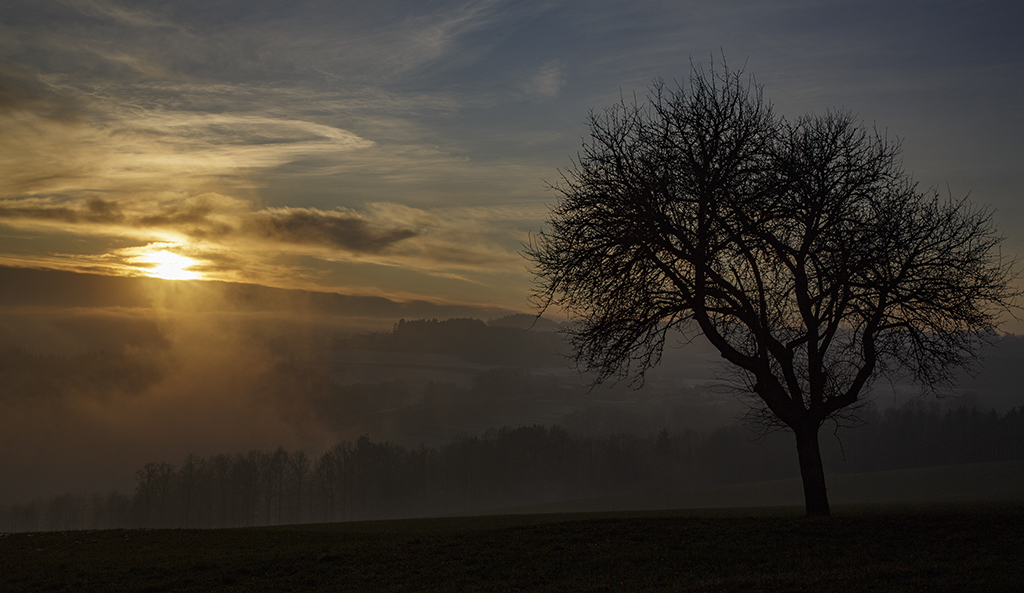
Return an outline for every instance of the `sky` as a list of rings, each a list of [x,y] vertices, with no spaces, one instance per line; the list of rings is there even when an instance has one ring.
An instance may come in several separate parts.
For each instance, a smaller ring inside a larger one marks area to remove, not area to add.
[[[1009,253],[1024,252],[1024,113],[1024,36],[1019,35],[1024,11],[1017,2],[727,1],[713,2],[613,1],[225,1],[5,0],[0,21],[0,264],[109,274],[195,278],[526,310],[531,277],[520,252],[530,233],[540,230],[556,194],[547,187],[572,160],[587,133],[586,115],[636,93],[641,99],[654,79],[683,80],[693,63],[727,63],[754,75],[779,113],[788,117],[843,108],[903,141],[905,165],[919,183],[992,205]]]
[[[1024,253],[1024,6],[1015,1],[720,0],[713,2],[634,0],[379,0],[375,2],[232,0],[4,0],[0,5],[0,359],[0,371],[25,383],[0,382],[0,503],[74,489],[131,488],[132,473],[145,462],[280,446],[317,452],[350,435],[335,433],[300,394],[266,391],[286,352],[308,355],[345,331],[389,328],[400,318],[496,317],[529,310],[530,270],[520,252],[531,234],[540,231],[558,194],[549,188],[577,154],[588,133],[588,113],[646,94],[653,80],[684,81],[692,63],[741,69],[755,77],[778,113],[790,118],[842,108],[902,142],[905,167],[922,186],[991,206],[1009,259]],[[1024,323],[1010,320],[1003,329],[1024,335]],[[338,293],[326,301],[307,291]],[[160,283],[147,277],[193,281]]]

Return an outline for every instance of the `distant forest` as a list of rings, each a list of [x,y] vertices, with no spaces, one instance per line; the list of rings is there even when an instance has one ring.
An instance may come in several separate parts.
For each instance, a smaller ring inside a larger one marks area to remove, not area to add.
[[[709,431],[661,432],[644,437],[624,434],[593,436],[574,434],[557,425],[494,429],[477,436],[462,436],[436,447],[404,447],[392,442],[374,442],[367,436],[338,444],[314,459],[302,451],[257,451],[201,457],[190,454],[179,464],[152,461],[137,471],[135,493],[69,494],[0,508],[0,531],[20,531],[152,527],[209,528],[430,516],[493,510],[515,506],[617,494],[672,491],[692,487],[798,477],[789,433],[773,433],[757,440],[738,423]],[[1001,414],[965,407],[942,411],[937,405],[913,401],[897,409],[868,413],[868,425],[837,433],[843,440],[822,436],[827,473],[844,473],[1024,459],[1024,406]]]
[[[177,463],[158,459],[137,470],[135,492],[69,493],[0,507],[0,531],[53,530],[128,527],[217,527],[392,518],[480,512],[515,506],[610,495],[664,492],[714,485],[799,477],[790,433],[773,433],[759,439],[735,420],[735,398],[714,393],[700,377],[689,383],[673,380],[636,392],[624,385],[592,392],[567,366],[567,346],[555,323],[523,314],[486,321],[470,319],[400,321],[389,331],[340,336],[305,351],[284,339],[267,341],[269,363],[245,371],[251,401],[273,406],[284,416],[308,419],[328,431],[335,446],[318,455],[283,449],[187,457]],[[892,410],[862,409],[863,426],[831,433],[827,425],[821,435],[826,472],[832,474],[1024,459],[1024,407],[1020,407],[1019,368],[1024,356],[1024,336],[1004,336],[986,351],[980,374],[961,381],[963,399],[928,404],[919,398]],[[36,354],[12,346],[0,350],[0,405],[59,409],[81,397],[115,407],[123,400],[142,397],[179,373],[173,358],[158,348],[62,355]],[[675,351],[672,361],[680,378],[706,362]]]

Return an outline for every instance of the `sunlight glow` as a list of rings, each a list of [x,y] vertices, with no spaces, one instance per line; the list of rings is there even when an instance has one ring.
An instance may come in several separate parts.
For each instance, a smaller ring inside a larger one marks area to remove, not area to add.
[[[167,251],[161,250],[147,254],[138,258],[139,263],[155,264],[145,272],[150,276],[167,280],[186,280],[197,279],[201,277],[200,272],[190,271],[189,268],[198,264],[196,260]]]

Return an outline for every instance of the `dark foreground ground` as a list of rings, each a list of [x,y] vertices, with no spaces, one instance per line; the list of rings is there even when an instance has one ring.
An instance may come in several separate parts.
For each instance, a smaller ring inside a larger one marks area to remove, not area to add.
[[[841,507],[828,519],[807,519],[794,508],[717,511],[494,516],[223,530],[127,530],[0,534],[0,591],[653,591],[1024,591],[1024,507],[990,505],[966,507]]]

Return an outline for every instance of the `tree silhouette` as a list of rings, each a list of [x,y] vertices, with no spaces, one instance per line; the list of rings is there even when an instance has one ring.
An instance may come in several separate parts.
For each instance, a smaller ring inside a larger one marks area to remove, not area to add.
[[[188,453],[183,462],[179,471],[178,478],[182,501],[183,521],[185,528],[191,527],[190,520],[192,516],[193,504],[196,493],[198,489],[200,477],[202,470],[202,459],[192,453]]]
[[[597,380],[628,377],[641,383],[645,372],[658,363],[667,335],[681,329],[684,340],[704,335],[736,372],[744,391],[756,395],[755,418],[788,429],[795,434],[808,515],[830,514],[817,434],[823,421],[848,419],[875,378],[905,373],[929,389],[951,382],[955,369],[973,361],[978,344],[993,333],[1001,313],[1014,305],[1013,265],[1002,258],[989,209],[920,190],[901,167],[900,144],[862,126],[848,113],[836,112],[789,121],[776,116],[759,86],[735,71],[692,67],[688,86],[672,90],[656,81],[646,103],[623,101],[600,114],[590,113],[590,140],[555,189],[560,195],[546,230],[532,238],[524,253],[532,262],[537,284],[531,297],[541,313],[553,306],[577,321],[569,330],[580,367],[596,373]]]
[[[303,450],[299,450],[291,455],[287,464],[287,474],[290,485],[289,490],[292,496],[292,501],[293,509],[291,512],[291,522],[300,524],[303,520],[302,510],[303,490],[303,485],[310,471],[311,461]]]

